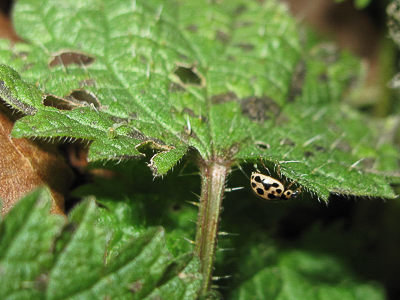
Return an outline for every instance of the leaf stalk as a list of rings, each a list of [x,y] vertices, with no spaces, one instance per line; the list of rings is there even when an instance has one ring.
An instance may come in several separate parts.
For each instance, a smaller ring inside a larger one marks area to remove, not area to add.
[[[212,275],[213,267],[217,245],[219,224],[226,179],[229,169],[226,165],[221,164],[217,162],[211,162],[200,167],[202,182],[202,188],[199,209],[196,237],[196,250],[201,260],[202,264],[201,271],[203,275],[203,283],[201,291],[201,295],[206,295],[210,289],[212,281]]]

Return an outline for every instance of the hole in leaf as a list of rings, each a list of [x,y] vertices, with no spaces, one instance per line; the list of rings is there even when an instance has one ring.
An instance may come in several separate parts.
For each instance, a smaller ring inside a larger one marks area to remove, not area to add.
[[[202,83],[202,81],[200,77],[197,73],[196,69],[193,67],[188,68],[190,67],[179,66],[174,72],[174,74],[178,76],[182,83],[183,82],[184,84],[201,85]]]
[[[54,56],[52,60],[49,64],[49,67],[55,67],[59,65],[68,66],[68,65],[75,64],[79,66],[87,66],[93,63],[95,59],[92,57],[82,53],[72,52],[73,51],[69,51],[67,52],[63,52],[59,54]]]
[[[68,99],[72,101],[76,101],[80,103],[88,103],[84,106],[89,106],[93,105],[97,108],[101,107],[100,103],[97,98],[93,93],[88,92],[84,90],[75,90],[66,97]]]
[[[82,90],[78,90],[73,92],[64,98],[59,97],[50,94],[46,96],[42,103],[47,106],[56,108],[60,110],[72,110],[79,107],[83,107],[94,106],[99,109],[100,104],[96,97],[92,94]]]
[[[66,99],[65,99],[52,95],[48,94],[50,95],[46,95],[45,100],[44,98],[43,103],[46,107],[47,106],[56,108],[60,110],[71,110],[79,106],[77,104]]]
[[[255,141],[256,146],[260,149],[262,150],[266,150],[270,148],[270,145],[266,143],[261,141],[257,141],[256,143]]]

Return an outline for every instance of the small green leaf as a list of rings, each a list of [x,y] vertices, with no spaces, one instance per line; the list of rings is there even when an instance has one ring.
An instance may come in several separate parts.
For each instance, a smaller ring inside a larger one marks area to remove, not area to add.
[[[0,94],[1,98],[5,101],[7,105],[28,115],[34,115],[38,110],[38,108],[43,108],[42,103],[43,95],[37,87],[22,80],[20,76],[16,71],[9,67],[5,65],[0,65]]]

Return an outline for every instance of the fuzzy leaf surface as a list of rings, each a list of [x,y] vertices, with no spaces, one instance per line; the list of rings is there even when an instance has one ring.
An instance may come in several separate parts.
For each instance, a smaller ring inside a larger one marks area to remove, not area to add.
[[[378,283],[370,282],[364,282],[351,273],[342,262],[329,255],[323,255],[305,251],[289,251],[279,255],[279,260],[275,263],[260,269],[251,276],[233,291],[231,299],[250,299],[255,296],[258,299],[321,299],[332,300],[336,299],[351,300],[360,300],[364,299],[375,300],[381,300],[386,299],[384,289]],[[250,256],[249,259],[254,262],[258,259]],[[261,253],[264,259],[266,253]],[[253,256],[256,251],[252,251]]]
[[[345,93],[360,73],[360,63],[350,56],[315,40],[302,31],[283,5],[271,0],[260,3],[235,0],[228,3],[210,3],[206,1],[113,1],[93,0],[83,3],[77,1],[21,0],[15,6],[14,17],[16,30],[30,44],[18,44],[11,47],[3,41],[0,58],[23,75],[24,80],[38,85],[45,95],[44,104],[35,114],[26,116],[16,124],[12,135],[16,137],[81,138],[92,141],[88,157],[93,160],[128,159],[142,156],[141,147],[151,147],[159,152],[152,158],[150,166],[155,176],[164,174],[176,164],[189,149],[195,149],[206,162],[218,158],[227,163],[255,161],[262,155],[270,168],[280,162],[283,175],[298,182],[302,187],[326,201],[330,193],[349,194],[360,196],[394,198],[389,179],[378,171],[393,171],[398,152],[389,143],[382,143],[382,132],[372,123],[341,103]]]
[[[98,215],[98,209],[93,201],[86,201],[72,211],[69,224],[63,228],[65,221],[62,217],[49,214],[50,198],[48,191],[36,191],[19,202],[0,224],[2,234],[0,241],[0,268],[1,272],[0,297],[4,299],[97,299],[109,297],[121,299],[153,299],[161,294],[172,294],[176,292],[176,299],[196,299],[201,281],[199,270],[199,261],[191,252],[175,259],[165,248],[165,234],[162,228],[154,228],[139,232],[119,244],[119,251],[106,252],[107,246],[111,238],[111,232],[107,226],[102,226],[96,222]]]

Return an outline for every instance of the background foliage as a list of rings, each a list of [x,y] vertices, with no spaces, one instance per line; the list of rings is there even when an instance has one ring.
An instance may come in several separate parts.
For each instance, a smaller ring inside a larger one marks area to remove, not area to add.
[[[72,210],[70,224],[62,229],[62,219],[46,214],[46,191],[37,192],[29,196],[5,218],[0,227],[12,231],[3,235],[0,242],[1,262],[10,278],[1,285],[4,297],[18,297],[22,286],[24,297],[52,298],[104,296],[138,299],[172,295],[187,299],[196,299],[200,284],[199,261],[192,253],[192,245],[185,240],[194,238],[197,209],[186,201],[194,202],[200,191],[198,177],[188,176],[198,171],[194,165],[178,164],[189,150],[188,160],[206,165],[215,160],[231,165],[241,164],[245,174],[250,174],[255,168],[246,162],[257,162],[261,154],[274,175],[274,168],[279,162],[283,175],[304,187],[301,199],[280,205],[270,205],[258,201],[248,189],[229,194],[224,201],[221,230],[235,235],[220,238],[215,275],[220,276],[219,291],[230,299],[272,298],[303,299],[331,298],[350,299],[384,299],[384,289],[377,280],[386,275],[383,266],[388,263],[381,230],[386,227],[367,215],[371,209],[384,215],[389,206],[365,199],[392,198],[396,195],[389,184],[399,180],[396,176],[398,156],[392,133],[392,120],[375,120],[352,109],[345,101],[360,82],[362,69],[359,61],[348,53],[342,52],[299,26],[283,6],[274,1],[209,3],[205,1],[85,1],[21,1],[16,6],[14,14],[15,26],[25,43],[1,42],[0,58],[7,65],[1,68],[1,96],[7,105],[25,114],[15,125],[12,136],[66,141],[73,139],[90,140],[89,157],[92,169],[105,168],[112,170],[112,178],[97,178],[75,190],[74,196],[95,199],[87,202]],[[23,242],[31,234],[38,242],[31,256],[20,254],[27,244],[12,238],[17,230]],[[248,186],[248,178],[235,169],[229,177],[229,187]],[[32,235],[29,226],[23,225],[26,218],[47,221]],[[71,280],[71,290],[60,289],[59,280]],[[145,155],[153,173],[141,161],[132,161]],[[29,269],[19,272],[21,261],[28,262]],[[351,201],[355,197],[363,203],[357,207]],[[165,174],[173,168],[163,180],[151,177]],[[329,208],[325,203],[330,195]]]

